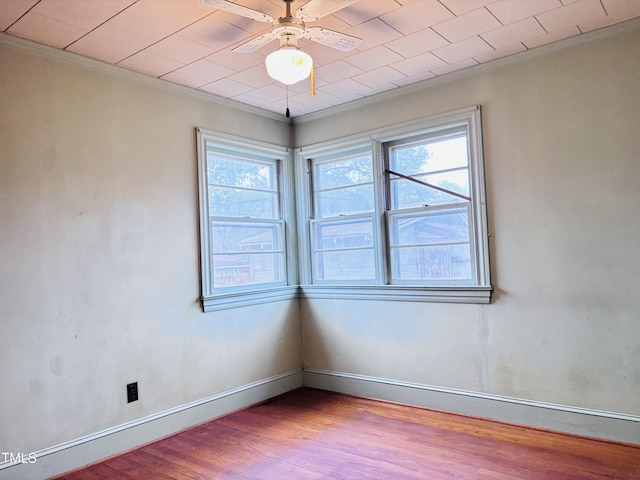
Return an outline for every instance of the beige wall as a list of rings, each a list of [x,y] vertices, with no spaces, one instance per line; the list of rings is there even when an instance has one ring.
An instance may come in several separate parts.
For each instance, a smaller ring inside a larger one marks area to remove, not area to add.
[[[118,77],[0,44],[0,311],[1,318],[0,351],[0,452],[31,452],[300,367],[298,309],[296,301],[204,314],[199,307],[198,235],[195,127],[253,137],[282,145],[289,145],[289,125],[275,120],[211,103],[196,97]],[[139,381],[140,401],[126,405],[125,384]]]
[[[419,91],[296,124],[296,146],[303,146],[477,104],[482,104],[493,284],[496,288],[493,304],[483,306],[322,300],[304,301],[302,308],[304,366],[308,368],[336,371],[616,412],[640,415],[640,296],[638,292],[640,265],[640,133],[640,29],[526,58],[520,61],[478,71]]]

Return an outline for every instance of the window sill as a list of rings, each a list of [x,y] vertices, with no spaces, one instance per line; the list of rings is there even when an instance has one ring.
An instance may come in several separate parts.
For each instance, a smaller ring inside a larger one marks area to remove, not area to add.
[[[204,312],[210,312],[246,306],[293,299],[297,298],[314,299],[340,299],[363,300],[401,301],[414,302],[482,304],[487,304],[491,303],[492,287],[464,286],[437,287],[399,286],[353,286],[349,285],[329,286],[308,285],[306,286],[288,286],[250,292],[237,292],[228,294],[202,297],[202,307]]]
[[[208,312],[259,304],[294,299],[298,297],[299,286],[284,286],[256,291],[244,292],[237,292],[226,294],[207,296],[201,298],[203,311]]]
[[[441,287],[385,285],[375,286],[344,286],[334,287],[310,285],[301,287],[300,298],[313,299],[345,299],[426,302],[479,304],[490,304],[493,290],[491,286],[451,286]]]

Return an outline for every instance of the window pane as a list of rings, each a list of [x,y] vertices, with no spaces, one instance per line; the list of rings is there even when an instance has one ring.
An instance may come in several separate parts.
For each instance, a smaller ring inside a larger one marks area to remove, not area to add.
[[[393,280],[436,281],[434,280],[467,282],[471,279],[471,250],[468,208],[449,208],[444,210],[427,211],[423,213],[407,215],[391,215],[389,224],[390,232],[392,274]]]
[[[390,170],[414,178],[419,181],[445,189],[468,197],[470,192],[469,183],[468,154],[466,132],[393,147],[390,150]],[[429,186],[401,178],[395,177],[391,173],[391,208],[396,209],[424,205],[431,205],[444,204],[465,201],[464,199]]]
[[[391,149],[390,166],[392,170],[408,175],[438,171],[455,168],[468,167],[467,143],[466,134],[426,140],[422,142],[399,146]]]
[[[349,187],[321,192],[316,193],[316,216],[319,218],[341,215],[363,213],[372,211],[374,207],[374,196],[372,183],[371,184]]]
[[[257,254],[216,255],[213,255],[214,288],[228,287],[257,284],[280,282],[284,280],[284,255],[279,253]]]
[[[316,280],[353,281],[375,280],[376,276],[375,259],[375,254],[372,248],[364,250],[348,250],[324,252],[317,252],[315,256],[315,263],[314,276]]]
[[[313,227],[314,231],[314,278],[320,280],[353,281],[374,280],[376,276],[376,266],[375,253],[373,249],[374,242],[373,225],[373,219],[369,218],[316,223]]]
[[[315,190],[321,190],[344,186],[361,184],[373,181],[371,154],[367,153],[342,159],[325,162],[319,162],[314,165],[314,170]]]
[[[223,186],[209,186],[209,215],[213,217],[237,217],[244,218],[277,219],[279,215],[278,193],[252,190],[236,189]]]
[[[442,211],[430,212],[412,215],[391,215],[390,220],[390,240],[392,246],[409,245],[418,245],[466,242],[470,241],[469,235],[468,210],[464,209],[449,209]]]
[[[432,205],[445,204],[457,202],[463,202],[466,200],[456,196],[412,181],[399,178],[391,179],[392,209],[406,208],[414,206]],[[431,184],[462,195],[469,196],[469,187],[468,170],[457,170],[436,174],[415,176],[414,178],[423,182]]]
[[[275,164],[272,164],[229,156],[216,152],[209,151],[207,158],[208,179],[210,184],[234,186],[253,189],[272,190],[276,190],[276,169]]]
[[[211,230],[212,242],[212,247],[214,254],[224,252],[268,251],[281,250],[281,224],[271,224],[263,225],[236,223],[224,223],[212,222]]]
[[[327,223],[320,223],[315,225],[315,243],[318,250],[372,247],[373,243],[373,226],[370,218],[365,220],[347,221]]]
[[[282,225],[264,225],[233,223],[213,223],[211,228],[214,272],[214,287],[236,286],[265,283],[279,282],[283,280],[284,272],[282,266],[284,262],[283,252],[270,253],[274,250],[281,250]],[[251,252],[245,254],[233,253],[235,252]]]
[[[392,267],[394,280],[413,281],[441,281],[465,283],[471,280],[471,253],[469,244],[396,248],[392,249],[391,254]]]

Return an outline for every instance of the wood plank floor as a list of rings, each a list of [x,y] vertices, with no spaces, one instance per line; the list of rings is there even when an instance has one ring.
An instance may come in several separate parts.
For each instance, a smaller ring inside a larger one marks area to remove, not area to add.
[[[139,479],[149,480],[222,479],[258,480],[349,479],[431,479],[508,479],[533,480],[640,479],[640,447],[565,435],[417,408],[363,399],[304,387],[262,404],[204,424],[135,450],[59,477],[58,480]]]

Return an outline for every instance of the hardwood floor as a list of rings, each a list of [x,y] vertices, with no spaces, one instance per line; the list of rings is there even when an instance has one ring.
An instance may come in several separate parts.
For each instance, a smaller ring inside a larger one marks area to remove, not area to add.
[[[303,388],[259,405],[190,429],[154,443],[57,478],[57,480],[140,479],[148,480],[221,479],[262,480],[350,479],[431,479],[509,479],[532,480],[640,479],[640,446],[626,445],[531,429],[418,408],[375,401],[312,389]]]

